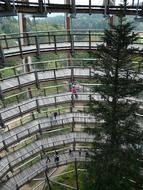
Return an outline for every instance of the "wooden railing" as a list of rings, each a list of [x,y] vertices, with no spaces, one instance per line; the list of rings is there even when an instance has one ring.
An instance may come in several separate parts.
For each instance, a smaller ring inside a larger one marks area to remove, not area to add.
[[[31,157],[33,158],[36,154],[40,154],[40,152],[45,152],[43,151],[47,149],[52,150],[52,149],[56,150],[57,147],[62,147],[70,144],[74,144],[74,149],[76,143],[92,143],[94,138],[94,135],[90,135],[86,133],[78,132],[71,132],[73,133],[69,133],[62,135],[58,135],[51,137],[46,138],[38,140],[16,151],[15,151],[8,155],[0,159],[0,180],[8,171],[9,170],[13,170],[11,169],[17,166],[17,165],[21,163],[25,160],[30,158]]]
[[[75,98],[69,91],[68,93],[51,95],[52,96],[39,97],[31,99],[28,100],[18,104],[14,104],[14,105],[0,110],[1,120],[2,118],[3,123],[7,122],[17,117],[19,117],[36,110],[37,110],[39,113],[41,108],[47,107],[51,105],[65,104],[66,103],[74,104],[74,102],[86,102],[90,100],[91,100],[91,98],[92,94],[88,92],[84,93],[78,93],[78,98]],[[102,99],[100,98],[102,97],[98,94],[94,94],[93,97],[94,97],[98,100]]]
[[[135,5],[134,1],[130,4],[125,7],[120,5],[113,5],[115,4],[110,5],[106,4],[106,5],[107,6],[103,5],[103,1],[96,2],[93,0],[89,0],[89,1],[85,3],[83,0],[82,4],[77,2],[74,0],[71,1],[71,4],[67,4],[63,1],[64,2],[58,1],[56,3],[52,0],[47,0],[43,1],[43,0],[27,1],[19,1],[13,0],[15,1],[10,0],[12,1],[0,1],[1,15],[2,16],[9,16],[14,15],[11,13],[26,13],[33,14],[39,16],[46,16],[47,13],[63,12],[67,12],[72,14],[81,13],[95,14],[103,14],[105,9],[107,9],[109,15],[110,14],[121,14],[121,12],[125,11],[127,15],[136,15],[137,9],[137,5]],[[141,15],[142,11],[142,6],[140,5],[138,5],[138,14]]]
[[[104,43],[103,38],[103,30],[102,32],[97,30],[81,30],[77,31],[71,30],[73,31],[59,31],[45,32],[27,33],[21,34],[1,35],[0,38],[0,45],[1,43],[0,53],[1,61],[4,62],[6,58],[9,58],[15,56],[19,56],[22,58],[27,55],[30,54],[36,54],[38,57],[40,54],[40,52],[54,51],[55,52],[65,50],[70,50],[72,54],[75,50],[89,50],[96,49],[98,45]],[[141,44],[142,46],[142,35],[143,34],[139,33],[140,39],[134,43],[134,45]],[[25,41],[24,43],[22,42]]]
[[[5,183],[3,185],[1,188],[1,190],[11,190],[11,187],[13,187],[13,190],[17,190],[18,189],[22,186],[27,182],[32,179],[39,174],[44,171],[47,171],[48,173],[48,170],[55,167],[64,165],[76,162],[89,162],[90,160],[90,152],[82,150],[81,149],[80,155],[78,150],[74,150],[76,151],[72,151],[72,152],[70,155],[67,150],[65,153],[63,153],[59,154],[59,161],[55,163],[54,156],[50,156],[50,163],[49,161],[46,165],[46,157],[41,158],[37,163],[33,163],[31,160],[31,166],[30,166],[26,169],[23,171],[22,171],[16,175],[12,177]]]
[[[27,123],[19,127],[13,128],[6,131],[1,134],[0,145],[0,150],[6,149],[5,150],[7,151],[9,146],[10,147],[13,144],[20,142],[23,139],[31,136],[36,133],[42,133],[42,131],[55,129],[60,126],[64,127],[65,126],[68,124],[72,124],[72,126],[76,126],[74,125],[78,123],[87,124],[92,124],[96,122],[96,121],[95,117],[86,113],[75,112],[73,113],[66,113],[61,115],[57,115],[57,117],[55,120],[54,116],[50,115],[50,117],[41,119],[37,119]],[[69,127],[71,128],[71,131],[73,131],[73,128]],[[14,150],[15,152],[15,149]]]
[[[10,67],[6,67],[2,69],[0,69],[0,79],[2,80],[6,78],[13,77],[11,76],[16,76],[21,74],[25,74],[34,71],[44,71],[56,69],[68,68],[77,67],[81,68],[85,67],[85,68],[89,66],[90,67],[96,67],[97,69],[96,62],[97,64],[100,60],[92,58],[75,58],[71,59],[66,58],[62,59],[52,60],[47,61],[43,61],[34,63],[22,64],[19,63],[15,66]]]
[[[104,30],[87,30],[83,29],[85,30],[80,29],[82,30],[71,30],[67,31],[63,30],[57,31],[59,30],[47,31],[28,32],[24,33],[16,33],[4,35],[2,33],[0,36],[0,43],[2,44],[2,48],[5,49],[14,48],[19,47],[20,49],[25,46],[36,45],[36,47],[39,47],[39,44],[50,44],[54,43],[55,45],[59,43],[64,43],[68,42],[72,43],[72,41],[75,42],[103,42],[103,40],[102,38],[104,34]]]
[[[45,82],[55,81],[62,80],[71,82],[77,79],[92,79],[94,75],[95,71],[90,67],[80,67],[76,66],[78,67],[68,67],[55,69],[39,70],[28,72],[26,72],[22,74],[16,74],[15,76],[4,78],[1,80],[0,81],[0,87],[1,98],[3,93],[16,89],[21,89],[24,87],[31,85],[36,85],[37,89],[38,88],[40,87],[40,83]]]

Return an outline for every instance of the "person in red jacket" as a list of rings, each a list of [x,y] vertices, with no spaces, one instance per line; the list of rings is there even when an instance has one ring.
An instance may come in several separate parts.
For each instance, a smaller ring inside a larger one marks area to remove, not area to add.
[[[78,98],[77,91],[76,87],[73,85],[72,84],[71,91],[73,95],[74,95],[76,99]]]

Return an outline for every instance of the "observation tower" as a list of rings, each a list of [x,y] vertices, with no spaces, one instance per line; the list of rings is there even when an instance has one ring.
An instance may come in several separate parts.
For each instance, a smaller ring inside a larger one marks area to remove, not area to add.
[[[89,152],[94,136],[85,132],[85,128],[94,126],[96,121],[95,117],[87,112],[88,108],[88,102],[94,97],[97,101],[101,101],[101,96],[97,94],[93,94],[91,89],[95,85],[94,80],[94,73],[97,72],[96,65],[97,59],[84,57],[80,58],[75,58],[76,52],[87,52],[91,51],[95,52],[98,45],[103,43],[103,30],[90,29],[74,30],[73,23],[78,14],[94,15],[101,14],[110,24],[114,22],[115,15],[123,14],[132,16],[137,20],[142,20],[143,8],[141,0],[133,1],[124,1],[104,0],[100,3],[95,0],[80,1],[76,0],[17,0],[5,0],[0,2],[0,17],[9,17],[14,16],[18,18],[19,26],[19,33],[15,34],[0,34],[0,137],[0,190],[26,190],[30,189],[29,183],[34,182],[33,190],[45,188],[46,185],[51,190],[53,190],[52,184],[56,184],[64,188],[75,190],[80,190],[79,181],[79,173],[84,171],[84,163],[90,162]],[[64,14],[64,29],[61,31],[45,31],[27,32],[27,26],[28,18],[31,17],[35,22],[37,18],[46,18],[48,23],[48,16],[54,13]],[[75,178],[75,184],[72,186],[57,181],[55,177],[66,174],[72,172]],[[142,41],[132,45],[138,48],[136,54],[142,54]],[[41,60],[42,55],[50,55],[50,53],[55,54],[55,58],[48,60]],[[63,171],[64,165],[73,164],[73,171]],[[7,63],[15,59],[18,63],[14,66],[7,66]],[[78,168],[78,163],[82,163],[83,169]],[[57,54],[63,56],[63,52],[65,57],[57,58]],[[75,92],[70,89],[73,87],[77,88]],[[92,61],[92,66],[88,64]],[[35,63],[31,57],[34,57]]]

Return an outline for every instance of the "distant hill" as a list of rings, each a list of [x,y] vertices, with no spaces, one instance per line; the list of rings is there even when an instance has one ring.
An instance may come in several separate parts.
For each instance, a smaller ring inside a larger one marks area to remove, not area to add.
[[[98,15],[100,14],[95,15],[79,14],[77,14],[75,19],[72,19],[72,25],[74,29],[89,29],[87,28],[92,29],[105,29],[107,26],[107,20],[102,16],[104,15]],[[60,15],[62,16],[48,17],[47,19],[49,24],[54,24],[59,25],[63,27],[64,27],[64,16]]]
[[[45,31],[56,30],[60,30],[64,29],[64,18],[65,17],[62,15],[57,16],[44,18],[36,18],[35,20],[31,18],[27,18],[27,30],[28,32],[37,31]],[[106,17],[105,19],[103,15],[96,14],[92,15],[82,14],[77,14],[75,19],[72,19],[72,28],[75,29],[104,29],[108,27],[108,20]],[[19,33],[19,27],[18,18],[14,17],[0,17],[0,34]],[[143,23],[141,22],[136,22],[138,21],[134,22],[136,27],[136,30],[143,31]],[[134,21],[134,17],[132,16],[133,17],[129,17],[130,22],[131,21]]]

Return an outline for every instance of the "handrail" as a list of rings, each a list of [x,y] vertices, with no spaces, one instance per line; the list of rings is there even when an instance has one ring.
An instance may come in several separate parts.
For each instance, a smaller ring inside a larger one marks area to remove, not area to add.
[[[70,36],[71,34],[74,35],[79,35],[79,34],[83,35],[87,35],[88,34],[89,36],[89,32],[93,35],[104,36],[104,29],[74,29],[70,30],[57,30],[41,31],[37,31],[18,33],[2,34],[0,34],[0,40],[6,40],[22,38],[28,38],[37,36],[39,37],[44,35],[45,36],[55,36],[53,35],[59,36],[57,35],[61,36],[65,35]],[[131,34],[132,35],[134,33],[138,34],[140,37],[140,34],[143,34],[143,32],[142,31],[134,30],[133,30]]]
[[[45,34],[43,33],[47,34],[47,33],[49,34],[58,33],[56,34],[65,32],[65,34],[68,32],[72,33],[73,32],[86,32],[90,30],[88,29],[76,29],[68,30],[64,29],[62,30],[56,30],[40,31],[41,30],[36,31],[32,31],[28,32],[30,31],[25,32],[13,33],[7,34],[3,33],[5,34],[0,34],[0,37],[6,37],[4,36],[9,37],[15,36],[17,37],[26,36],[23,34],[31,35],[35,35],[33,36],[40,34]],[[104,29],[90,29],[91,32],[99,33],[98,32],[102,33],[103,32],[104,34]],[[142,31],[139,31],[133,30],[133,32],[138,32],[143,33]]]

